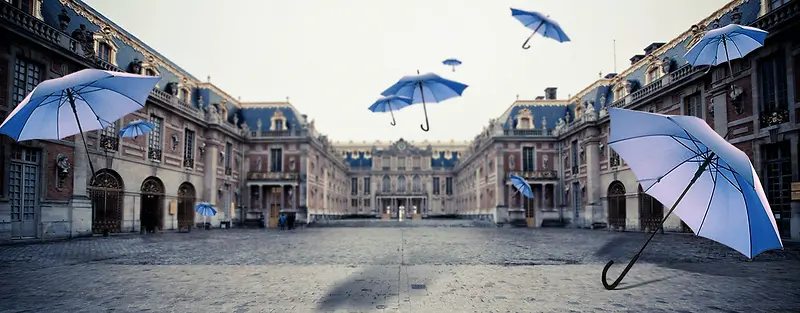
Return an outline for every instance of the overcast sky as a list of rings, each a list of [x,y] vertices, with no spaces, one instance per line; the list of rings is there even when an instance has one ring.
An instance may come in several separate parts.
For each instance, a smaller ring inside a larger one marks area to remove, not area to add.
[[[613,42],[616,38],[617,73],[623,71],[631,63],[627,60],[653,42],[669,41],[729,2],[724,0],[674,0],[669,2],[624,0],[510,0],[506,1],[422,0],[389,1],[384,0],[137,0],[83,0],[88,4],[198,78],[204,80],[210,74],[212,83],[243,101],[283,101],[288,96],[295,107],[316,121],[317,128],[334,140],[395,140],[401,137],[412,140],[464,140],[473,138],[489,120],[502,114],[519,94],[521,99],[534,99],[547,87],[558,87],[559,100],[578,92],[596,80],[600,73],[614,72]],[[391,116],[366,110],[383,91],[404,75],[415,74],[417,70],[436,73],[469,85],[462,97],[429,106],[431,129],[427,134],[418,127],[425,120],[421,105],[407,108],[396,114],[398,126],[389,126]],[[564,44],[540,37],[531,40],[532,49],[524,50],[520,46],[531,32],[510,15],[510,7],[541,12],[558,21],[573,41]],[[440,63],[446,58],[457,58],[464,63],[454,71]]]

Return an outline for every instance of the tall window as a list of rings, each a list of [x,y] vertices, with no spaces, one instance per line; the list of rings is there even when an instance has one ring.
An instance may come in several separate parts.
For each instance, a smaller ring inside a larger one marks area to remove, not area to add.
[[[576,170],[579,165],[579,159],[578,144],[577,140],[575,140],[571,142],[572,162],[573,172],[576,171]]]
[[[117,127],[116,122],[111,123],[102,130],[100,140],[100,147],[106,150],[113,151],[118,151],[119,143],[119,135],[117,131]]]
[[[282,172],[282,149],[278,148],[274,148],[270,150],[270,172]]]
[[[14,82],[14,87],[12,97],[12,105],[11,110],[15,107],[37,86],[41,79],[41,66],[34,62],[24,59],[17,58],[15,62],[14,75],[13,84]]]
[[[352,177],[351,180],[351,195],[357,195],[358,193],[358,178],[356,177]]]
[[[181,100],[188,103],[190,102],[189,95],[189,91],[186,89],[181,89],[179,95]]]
[[[421,158],[419,157],[414,157],[413,160],[413,166],[416,170],[417,169],[421,168]]]
[[[660,73],[661,69],[658,67],[654,67],[654,68],[650,70],[647,74],[647,82],[648,84],[653,82],[660,78]]]
[[[285,130],[284,120],[282,119],[277,119],[274,121],[275,127],[275,131],[281,131]]]
[[[102,43],[98,43],[98,58],[102,59],[103,61],[110,62],[111,48],[107,43],[100,42]]]
[[[398,157],[397,162],[398,160],[397,169],[400,170],[401,170],[405,168],[406,164],[405,164],[406,159],[403,157]]]
[[[421,183],[421,179],[419,175],[415,175],[412,180],[412,188],[413,192],[421,192],[422,190]]]
[[[534,148],[532,147],[523,147],[523,171],[526,172],[531,172],[535,171],[534,152]]]
[[[28,0],[5,0],[5,1],[18,9],[19,9],[29,14],[33,15],[32,5],[32,1]]]
[[[789,2],[791,0],[770,0],[769,5],[769,11],[774,10],[783,5]]]
[[[232,145],[230,142],[226,142],[225,149],[225,156],[224,154],[225,162],[225,168],[231,168],[232,149]]]
[[[389,157],[383,157],[381,162],[382,164],[382,169],[385,170],[389,170],[391,166],[391,158]]]
[[[433,180],[433,186],[432,184],[433,190],[433,194],[435,195],[439,195],[440,193],[440,178],[438,177],[434,177]]]
[[[195,132],[187,129],[185,130],[184,151],[184,167],[190,168],[194,168],[194,152],[195,136]]]
[[[759,71],[758,75],[760,96],[761,102],[762,115],[768,115],[774,112],[782,111],[788,109],[787,87],[787,75],[785,58],[783,53],[779,52],[759,60],[758,65]]]
[[[397,189],[398,192],[405,192],[406,190],[406,180],[405,176],[399,176],[397,180],[398,184]]]
[[[701,98],[701,94],[698,92],[685,97],[684,103],[685,101],[685,109],[686,115],[690,116],[694,116],[703,119],[703,110]]]
[[[364,192],[364,194],[367,195],[371,194],[371,181],[370,177],[364,177],[363,181],[364,187],[363,186]]]
[[[149,133],[149,146],[148,159],[155,161],[161,161],[162,149],[163,138],[162,137],[162,131],[163,119],[154,115],[151,115],[151,123],[155,126]]]
[[[391,190],[391,182],[389,176],[384,176],[382,179],[382,188],[383,192],[390,192]]]
[[[446,177],[446,185],[445,187],[446,191],[446,195],[452,195],[453,193],[452,182],[453,184],[453,178],[451,177]]]

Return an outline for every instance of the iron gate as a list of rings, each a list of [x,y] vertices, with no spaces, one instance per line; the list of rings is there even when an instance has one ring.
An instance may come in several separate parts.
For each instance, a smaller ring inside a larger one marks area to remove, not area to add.
[[[122,228],[124,188],[123,182],[120,176],[116,173],[107,169],[102,169],[96,173],[88,189],[92,204],[92,232],[97,234],[114,233],[121,232]]]
[[[624,230],[626,226],[626,191],[624,186],[619,180],[611,183],[608,190],[608,222],[611,228],[618,228]]]

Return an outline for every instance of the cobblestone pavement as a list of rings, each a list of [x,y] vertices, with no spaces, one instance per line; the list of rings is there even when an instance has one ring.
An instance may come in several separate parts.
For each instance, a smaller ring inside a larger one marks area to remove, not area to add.
[[[647,237],[641,233],[617,233],[600,230],[490,228],[476,227],[411,227],[336,228],[328,227],[281,231],[257,229],[235,229],[94,238],[30,245],[0,246],[0,312],[444,312],[800,312],[800,264],[795,250],[768,252],[749,262],[732,250],[702,238],[676,234],[658,235],[617,290],[607,292],[600,283],[601,268],[611,258],[618,262],[609,273],[613,280]]]

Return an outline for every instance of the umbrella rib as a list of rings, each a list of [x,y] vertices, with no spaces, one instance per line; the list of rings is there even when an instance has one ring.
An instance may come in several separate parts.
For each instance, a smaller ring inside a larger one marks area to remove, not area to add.
[[[747,200],[743,192],[741,192],[742,199],[744,204],[745,204],[745,212],[747,216],[746,220],[747,220],[748,225],[749,245],[749,252],[748,258],[752,259],[753,249],[752,227],[752,224],[750,216],[748,207],[747,206]],[[734,178],[738,183],[739,179],[734,176]]]
[[[738,46],[735,41],[731,40],[729,40],[734,46],[741,57],[744,57],[744,55],[741,50]],[[728,62],[732,61],[729,58]],[[733,75],[733,73],[730,73],[730,75]]]
[[[712,175],[712,180],[714,181],[714,185],[712,189],[710,198],[706,209],[702,220],[698,229],[697,233],[698,237],[700,234],[708,213],[710,211],[710,207],[713,201],[714,195],[716,188],[717,177],[713,174]],[[717,176],[718,174],[720,172],[717,172]]]
[[[85,93],[89,93],[102,90],[104,91],[108,91],[116,93],[120,95],[129,99],[135,103],[140,105],[140,106],[144,107],[145,105],[140,103],[136,100],[127,95],[115,90],[106,88],[105,88],[97,90],[85,92]]]
[[[677,137],[669,136],[679,144],[683,146],[688,150],[694,152],[698,155],[700,154],[684,143],[678,140],[677,138],[681,138],[684,139],[681,137]],[[696,151],[702,151],[697,145],[694,140],[691,139],[691,138],[687,140],[694,142],[692,143],[699,149]]]
[[[682,129],[689,139],[694,144],[698,151],[702,151],[702,150],[698,145],[699,140],[691,139],[694,137],[684,128],[682,128]],[[674,120],[670,119],[670,120],[674,122]],[[705,151],[707,152],[711,151],[709,150],[710,151]]]
[[[686,163],[691,161],[693,159],[699,155],[695,155],[679,163],[660,177],[656,179],[656,182],[645,190],[645,192],[649,191],[650,189],[660,182],[660,180],[670,174],[679,167]],[[649,179],[647,180],[651,180],[653,179]],[[644,180],[640,180],[638,181],[642,181]]]
[[[718,169],[718,171],[723,178],[724,179],[728,181],[737,191],[742,192],[743,192],[743,190],[737,180],[737,183],[734,183],[733,181],[720,171]],[[734,173],[732,170],[731,173]],[[718,168],[720,167],[718,166],[717,166]],[[713,162],[712,163],[713,165]]]
[[[96,120],[101,123],[101,126],[106,127],[112,123],[112,122],[106,120],[102,118],[95,112],[94,108],[90,105],[88,105],[88,101],[80,94],[76,94],[76,96],[81,98],[86,104],[87,102],[87,106],[92,112],[96,117]],[[103,125],[102,123],[104,122],[107,124]],[[138,104],[135,100],[131,99],[132,100]],[[122,93],[116,92],[120,95]]]
[[[690,138],[685,138],[674,135],[666,134],[650,134],[646,135],[634,136],[616,140],[608,142],[609,145],[615,144],[626,141],[650,137],[665,137],[678,138],[690,140],[694,140]]]

